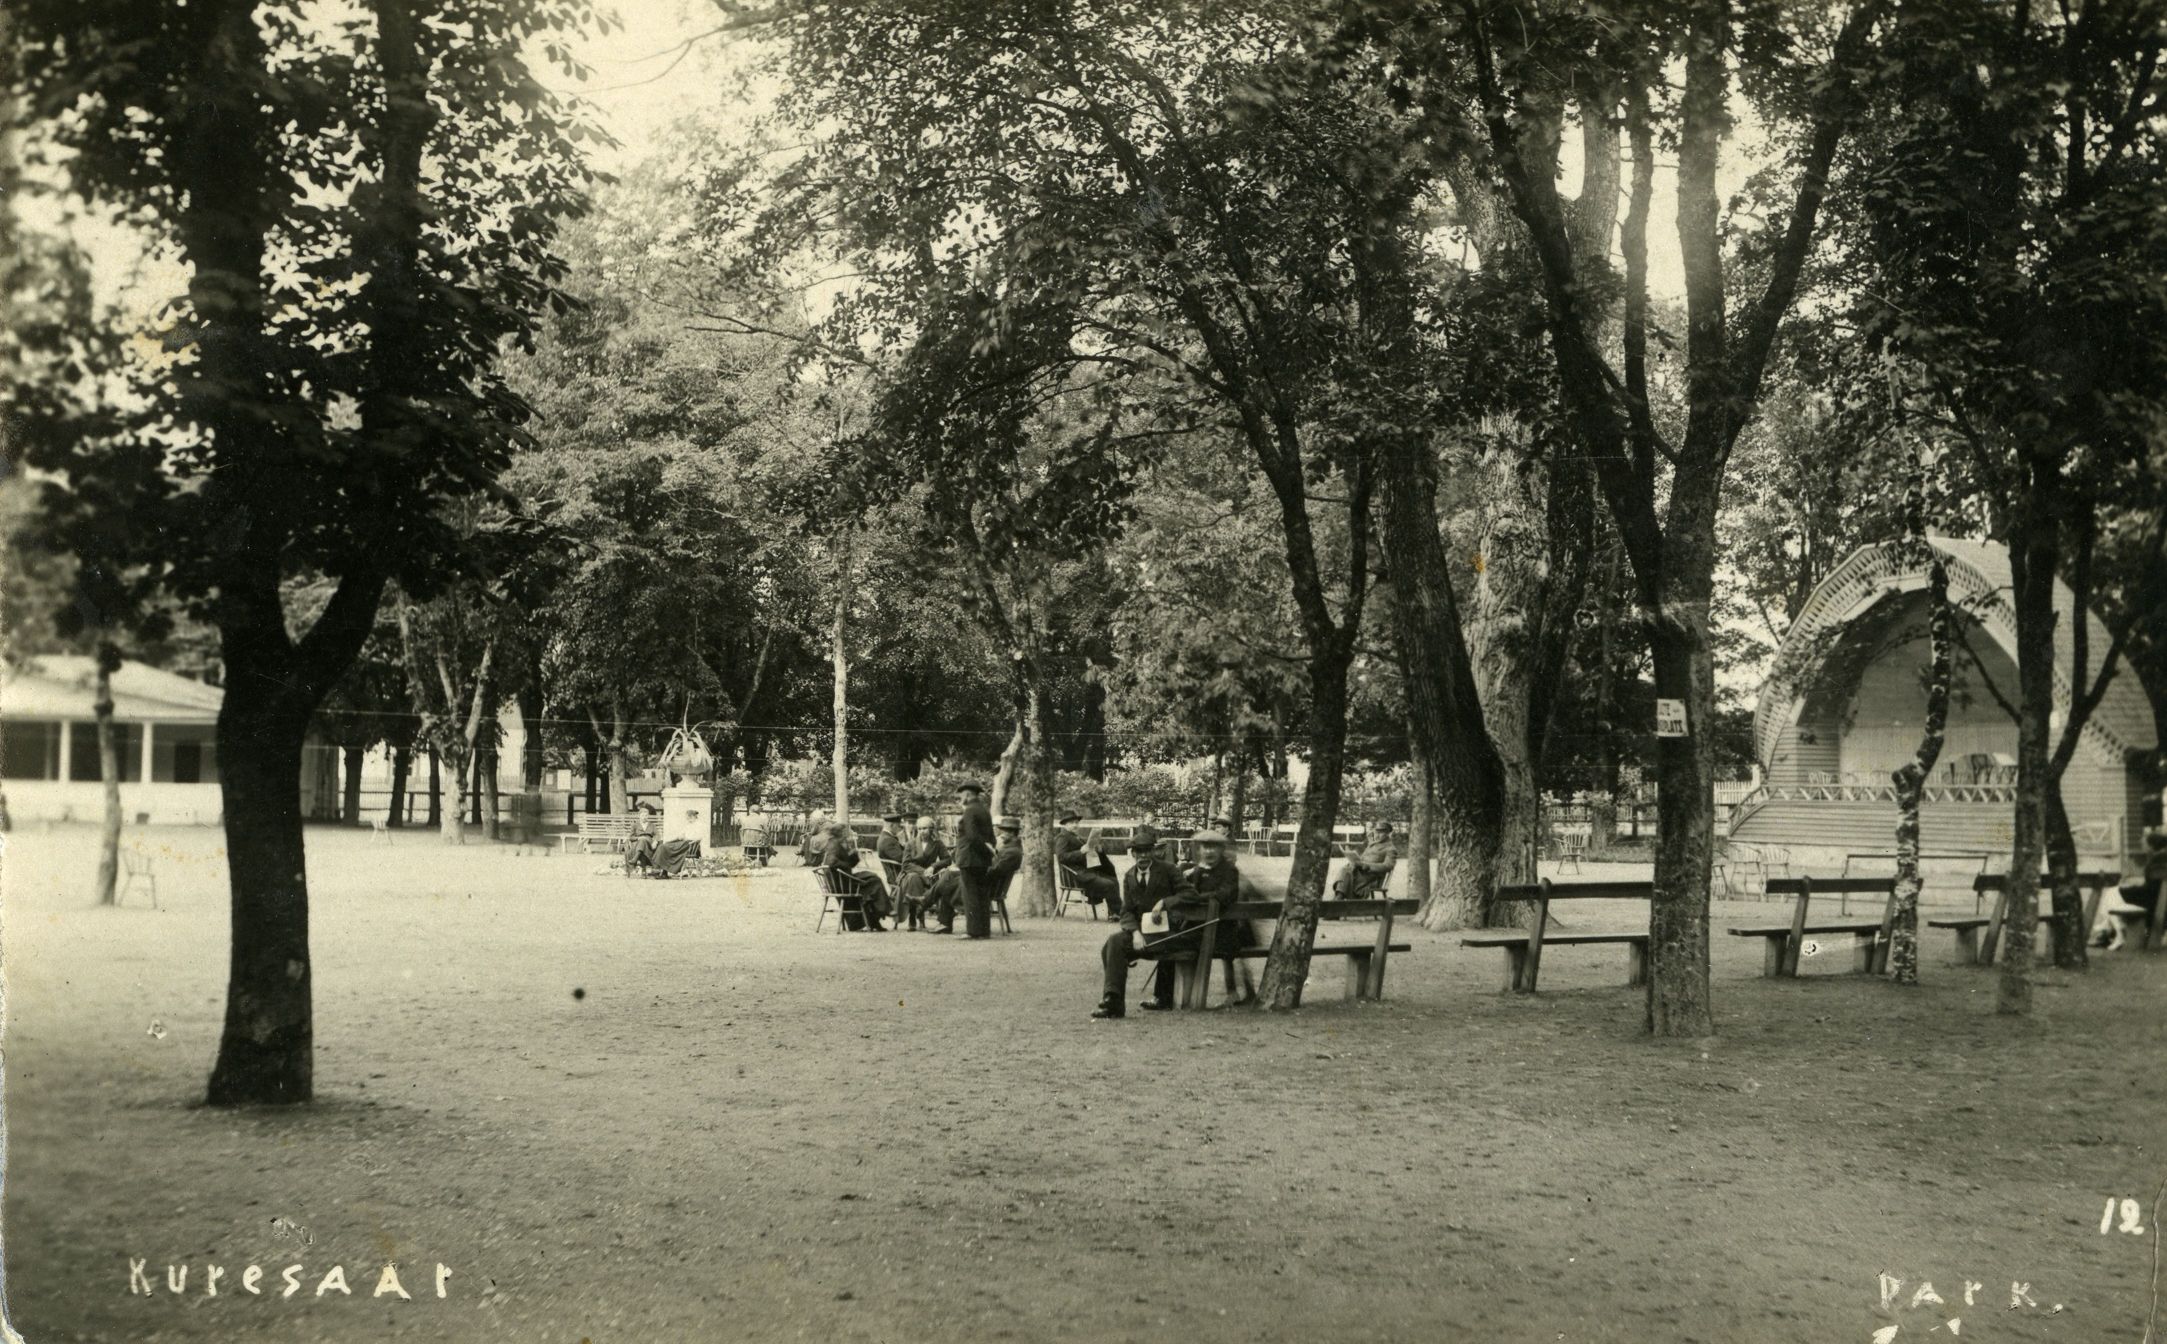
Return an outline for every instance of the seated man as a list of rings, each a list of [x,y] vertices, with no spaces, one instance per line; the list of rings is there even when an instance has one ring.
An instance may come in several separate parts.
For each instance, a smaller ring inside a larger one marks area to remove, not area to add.
[[[1239,872],[1224,832],[1208,828],[1193,837],[1199,860],[1181,871],[1202,900],[1213,902],[1222,910],[1241,901],[1260,899],[1255,889]],[[1254,1002],[1257,994],[1248,962],[1235,960],[1234,953],[1257,944],[1256,931],[1247,919],[1221,918],[1213,943],[1214,956],[1222,957],[1229,999],[1236,1003]],[[1236,990],[1236,966],[1238,966],[1242,990]]]
[[[881,921],[889,911],[884,885],[875,873],[859,870],[860,855],[849,827],[842,823],[829,823],[827,838],[821,849],[821,865],[853,884],[864,918],[864,927],[872,931],[885,931]],[[845,927],[854,927],[846,914]]]
[[[1364,849],[1351,860],[1333,884],[1333,896],[1337,899],[1364,899],[1382,895],[1397,858],[1393,840],[1393,826],[1387,821],[1376,827]]]
[[[1138,826],[1130,846],[1136,861],[1123,880],[1121,928],[1102,945],[1103,994],[1093,1019],[1124,1019],[1128,968],[1135,960],[1191,952],[1197,947],[1207,904],[1174,865],[1158,856],[1159,837],[1154,827]],[[1173,1008],[1173,966],[1162,962],[1155,975],[1153,996],[1143,1006],[1157,1011]],[[1142,917],[1149,911],[1164,911],[1171,925],[1166,933],[1147,936],[1142,931]]]
[[[1081,889],[1087,902],[1095,909],[1103,902],[1107,904],[1106,917],[1119,918],[1119,883],[1110,860],[1101,855],[1094,856],[1080,833],[1072,828],[1072,824],[1081,821],[1081,814],[1070,810],[1062,814],[1054,836],[1057,859],[1069,881]]]
[[[1003,815],[996,824],[997,842],[992,860],[987,870],[987,890],[989,898],[996,893],[1005,895],[1007,886],[1020,869],[1023,855],[1020,840],[1021,822],[1017,817]]]
[[[915,831],[913,851],[904,871],[902,893],[912,918],[912,927],[930,932],[952,933],[955,905],[960,893],[960,877],[953,868],[947,847],[940,837],[935,818],[928,817]],[[929,913],[938,924],[937,928],[926,919]]]

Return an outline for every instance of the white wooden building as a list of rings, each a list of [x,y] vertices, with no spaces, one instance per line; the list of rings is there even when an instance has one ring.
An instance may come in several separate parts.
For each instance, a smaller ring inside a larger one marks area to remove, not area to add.
[[[1928,597],[1926,565],[1908,548],[1883,544],[1854,551],[1812,594],[1785,638],[1757,707],[1754,740],[1766,781],[1737,807],[1730,834],[1738,841],[1809,848],[1823,857],[1892,850],[1897,808],[1890,774],[1917,750],[1924,716]],[[1973,656],[1958,649],[1945,741],[1922,806],[1922,847],[1929,853],[2007,858],[2014,810],[2016,727],[1995,694],[2013,701],[2017,693],[2015,625],[2007,551],[1998,544],[1934,537],[1929,542],[1944,558],[1959,629]],[[2156,822],[2160,781],[2153,777],[2157,732],[2147,699],[2130,669],[2119,667],[2083,731],[2062,785],[2065,804],[2085,859],[2126,866],[2141,848],[2144,825]],[[2088,685],[2111,641],[2103,623],[2088,612],[2088,668],[2074,669],[2074,595],[2058,583],[2054,721],[2058,734],[2079,678]]]
[[[0,770],[10,814],[16,820],[93,820],[104,809],[95,715],[95,664],[91,657],[57,655],[37,658],[0,676]],[[136,662],[124,662],[112,677],[123,813],[129,821],[163,824],[209,824],[218,821],[221,811],[215,725],[223,695],[219,688]]]

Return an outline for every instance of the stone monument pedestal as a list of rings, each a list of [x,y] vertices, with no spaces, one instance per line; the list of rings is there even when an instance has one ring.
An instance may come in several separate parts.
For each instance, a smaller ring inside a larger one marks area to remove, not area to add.
[[[662,794],[660,838],[665,841],[688,840],[700,845],[704,854],[710,839],[710,820],[713,797],[713,790],[688,783],[680,783],[665,789]]]

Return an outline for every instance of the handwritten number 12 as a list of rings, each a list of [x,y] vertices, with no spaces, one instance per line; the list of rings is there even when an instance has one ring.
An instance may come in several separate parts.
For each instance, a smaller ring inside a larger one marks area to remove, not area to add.
[[[2141,1222],[2142,1206],[2136,1199],[2108,1197],[2105,1203],[2099,1230],[2102,1235],[2115,1231],[2142,1236],[2146,1230]],[[2114,1223],[2118,1210],[2120,1219],[2119,1226]]]

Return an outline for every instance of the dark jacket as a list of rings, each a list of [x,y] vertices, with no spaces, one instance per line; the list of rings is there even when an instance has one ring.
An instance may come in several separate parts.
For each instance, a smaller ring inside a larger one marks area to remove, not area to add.
[[[959,822],[954,862],[959,869],[987,869],[992,862],[996,840],[990,809],[982,800],[973,804],[964,811]]]
[[[936,832],[929,829],[925,833],[921,842],[910,858],[911,864],[930,874],[948,865],[950,861],[948,850]]]
[[[1201,910],[1195,891],[1172,862],[1156,858],[1150,862],[1148,877],[1139,881],[1144,865],[1135,865],[1121,879],[1123,912],[1121,918],[1122,927],[1133,932],[1140,929],[1142,915],[1164,899],[1175,931],[1179,930],[1185,919],[1191,922],[1202,919]]]
[[[878,837],[876,851],[879,858],[886,863],[902,864],[908,857],[907,848],[901,836],[884,829]]]
[[[821,851],[821,866],[847,871],[855,868],[859,862],[859,852],[847,834],[830,837]]]
[[[987,878],[990,883],[997,884],[1005,878],[1011,878],[1020,870],[1023,854],[1020,843],[1004,843],[995,851],[987,870]]]

